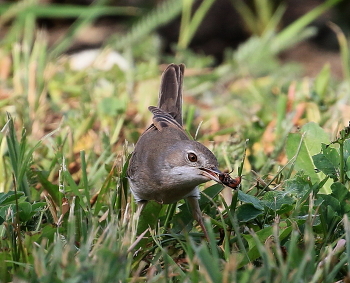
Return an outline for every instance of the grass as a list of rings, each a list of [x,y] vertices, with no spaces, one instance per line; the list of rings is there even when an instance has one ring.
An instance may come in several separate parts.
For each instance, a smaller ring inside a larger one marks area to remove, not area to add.
[[[297,30],[305,28],[307,16],[302,19],[304,24],[295,24],[290,34],[265,32],[252,38],[237,50],[229,52],[222,65],[208,69],[211,59],[182,49],[188,44],[193,31],[203,15],[197,14],[195,19],[189,19],[190,11],[181,10],[191,29],[183,34],[176,58],[168,58],[169,63],[180,57],[186,65],[184,118],[187,130],[216,154],[222,170],[234,170],[231,175],[244,175],[238,192],[212,183],[204,185],[200,202],[210,239],[205,241],[201,230],[192,219],[186,202],[165,206],[150,202],[140,217],[136,213],[136,206],[129,191],[126,176],[128,159],[139,136],[148,125],[151,117],[146,107],[156,104],[161,71],[159,64],[163,60],[158,49],[156,36],[147,30],[138,44],[123,44],[123,39],[106,47],[117,46],[129,64],[129,68],[104,70],[92,66],[81,71],[70,68],[69,56],[57,55],[62,46],[48,47],[42,33],[27,33],[36,17],[22,15],[0,45],[1,107],[0,123],[2,130],[0,134],[0,282],[332,282],[349,280],[349,217],[350,143],[347,111],[340,109],[350,101],[346,42],[338,29],[337,34],[341,40],[344,65],[344,78],[341,82],[332,78],[329,67],[325,66],[315,79],[300,76],[300,67],[290,65],[280,66],[275,51],[292,40]],[[259,15],[269,28],[273,29],[264,15]],[[266,50],[268,40],[277,44]],[[136,39],[131,35],[125,37],[125,42]],[[87,20],[83,17],[79,20],[84,26]],[[13,8],[7,18],[16,14]]]

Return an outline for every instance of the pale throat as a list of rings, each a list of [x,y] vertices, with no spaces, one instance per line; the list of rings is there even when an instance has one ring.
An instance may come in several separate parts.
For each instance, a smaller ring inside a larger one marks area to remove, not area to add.
[[[170,168],[163,168],[161,171],[162,181],[169,184],[172,184],[172,187],[176,187],[185,189],[189,188],[193,188],[198,185],[202,183],[206,182],[210,180],[210,178],[201,174],[201,170],[195,167],[187,166],[178,166]]]

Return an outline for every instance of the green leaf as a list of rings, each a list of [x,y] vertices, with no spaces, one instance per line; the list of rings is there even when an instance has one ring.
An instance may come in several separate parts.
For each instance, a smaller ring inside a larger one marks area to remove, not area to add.
[[[141,213],[139,219],[137,227],[137,236],[141,235],[143,232],[150,228],[152,230],[156,229],[157,224],[159,219],[159,215],[162,208],[162,204],[160,204],[154,201],[149,201],[144,208]],[[149,241],[148,237],[150,236],[150,232],[147,232],[144,237],[137,245],[135,248],[136,251],[139,247],[145,247],[147,242]]]
[[[239,206],[236,211],[237,219],[242,222],[247,222],[254,219],[258,216],[264,213],[264,211],[255,207],[250,203],[246,203]]]
[[[138,234],[140,234],[144,232],[147,228],[155,229],[156,225],[157,221],[158,223],[159,214],[162,208],[162,205],[154,201],[149,201],[141,213],[138,224]]]
[[[346,174],[347,176],[350,180],[350,155],[346,160],[346,171],[347,169]]]
[[[321,143],[328,144],[330,143],[329,136],[320,126],[312,122],[307,124],[302,127],[299,133],[294,133],[289,135],[287,139],[286,150],[287,156],[289,160],[295,157],[296,159],[294,165],[295,169],[303,171],[311,178],[312,183],[319,182],[324,179],[324,174],[317,174],[314,169],[315,168],[312,157],[317,154],[321,151]],[[329,186],[325,185],[324,190],[329,192]]]
[[[211,198],[212,199],[218,195],[223,189],[224,188],[223,185],[219,184],[215,184],[211,186],[202,191],[199,201],[200,208],[203,209],[205,205],[211,202]]]
[[[25,222],[29,220],[31,218],[32,206],[31,204],[27,202],[23,202],[18,204],[19,208],[19,216],[21,221]]]
[[[337,213],[337,215],[342,215],[341,208],[341,204],[339,200],[333,196],[331,195],[320,195],[320,196],[323,200],[322,206],[329,207],[333,209],[331,210]]]
[[[336,182],[332,184],[331,188],[332,192],[331,195],[333,196],[341,202],[348,200],[350,200],[350,196],[349,198],[350,193],[346,187],[341,183],[340,182]]]
[[[343,146],[343,153],[345,164],[345,171],[348,178],[349,180],[350,178],[350,139],[348,139],[344,141]]]
[[[286,180],[284,184],[285,186],[285,191],[292,195],[300,196],[304,196],[306,192],[307,193],[308,193],[311,187],[311,183],[307,175],[299,173],[294,177],[294,178]]]
[[[47,203],[45,202],[37,202],[33,204],[32,205],[32,210],[33,212],[37,212],[39,211],[47,205]]]
[[[280,209],[279,209],[275,212],[280,215],[287,213],[293,210],[294,208],[294,204],[285,203],[281,205]]]
[[[341,203],[341,215],[349,212],[350,210],[350,193],[348,189],[341,183],[340,182],[336,182],[331,185],[331,189],[332,191],[331,195]]]
[[[350,139],[348,139],[344,141],[343,146],[343,150],[344,160],[347,160],[350,156]],[[350,171],[350,168],[349,169]]]
[[[340,158],[339,153],[336,149],[329,146],[328,147],[324,144],[322,144],[322,153],[317,154],[312,157],[315,165],[317,169],[321,170],[323,173],[332,178],[337,181],[339,175],[340,165]]]
[[[250,204],[254,207],[259,210],[264,210],[263,206],[261,204],[260,200],[253,196],[246,194],[239,190],[238,193],[238,199],[243,202]]]
[[[16,199],[20,199],[19,198],[24,196],[24,192],[18,191],[20,192],[15,193],[14,191],[10,191],[7,193],[0,193],[0,206],[6,205],[12,203],[14,203]]]
[[[269,209],[276,211],[281,209],[282,205],[286,204],[290,205],[294,204],[295,200],[290,195],[285,192],[277,191],[269,191],[263,196],[262,203]]]
[[[172,220],[173,224],[173,228],[172,228],[175,233],[177,233],[182,230],[187,226],[191,226],[192,227],[187,230],[189,230],[193,227],[191,225],[193,222],[193,217],[188,204],[187,201],[179,206],[180,212],[176,213],[173,218]]]
[[[329,206],[327,208],[327,216],[330,227],[334,223],[339,223],[341,221],[342,217],[342,213],[338,211],[334,211],[333,207]]]

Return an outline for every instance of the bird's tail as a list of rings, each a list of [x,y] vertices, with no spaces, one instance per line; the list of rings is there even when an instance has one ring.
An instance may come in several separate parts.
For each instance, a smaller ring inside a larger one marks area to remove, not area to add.
[[[182,96],[183,80],[185,65],[183,64],[178,65],[174,64],[170,64],[163,73],[161,83],[159,94],[159,102],[158,107],[164,111],[168,113],[181,125],[183,124],[182,119]]]

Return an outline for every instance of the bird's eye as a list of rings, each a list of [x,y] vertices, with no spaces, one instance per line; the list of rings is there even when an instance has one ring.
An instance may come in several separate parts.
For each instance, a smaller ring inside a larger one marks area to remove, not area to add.
[[[196,162],[197,160],[197,155],[193,153],[188,153],[188,160],[192,162]]]

